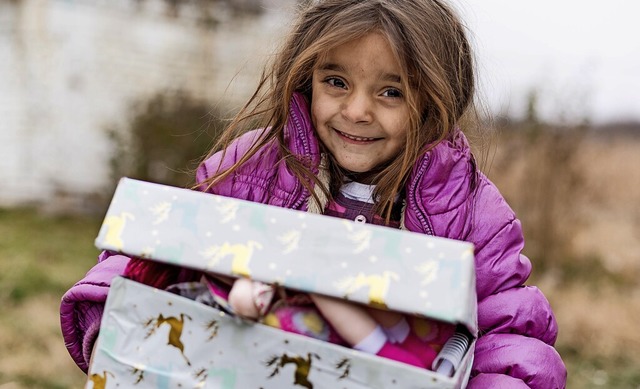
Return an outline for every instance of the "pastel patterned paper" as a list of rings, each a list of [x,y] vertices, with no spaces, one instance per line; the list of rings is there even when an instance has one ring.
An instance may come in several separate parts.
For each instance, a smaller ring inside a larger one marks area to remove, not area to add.
[[[236,276],[244,276],[268,283],[276,283],[294,289],[328,295],[467,326],[472,334],[476,333],[476,306],[473,246],[468,243],[319,215],[183,189],[124,178],[119,184],[96,241],[97,247],[183,266]]]
[[[463,367],[451,378],[314,339],[278,330],[261,324],[241,322],[211,307],[119,277],[113,281],[107,302],[86,389],[119,388],[201,388],[234,389],[260,388],[269,389],[296,388],[321,389],[384,389],[396,388],[421,389],[455,389],[464,387],[469,376],[473,355],[473,344],[462,363]]]

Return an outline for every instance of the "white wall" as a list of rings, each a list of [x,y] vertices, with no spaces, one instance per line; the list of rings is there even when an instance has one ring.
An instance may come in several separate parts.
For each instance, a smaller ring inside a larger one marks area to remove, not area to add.
[[[205,28],[192,17],[198,10],[183,9],[180,18],[167,17],[164,0],[145,1],[143,10],[132,9],[136,2],[22,0],[18,2],[0,2],[0,206],[49,201],[64,194],[77,197],[102,191],[108,181],[110,152],[104,128],[125,125],[131,103],[161,91],[185,90],[195,97],[216,103],[235,76],[234,84],[224,96],[226,104],[237,104],[245,98],[249,86],[254,85],[260,65],[279,35],[281,16],[273,6],[258,18],[224,18],[217,29]]]

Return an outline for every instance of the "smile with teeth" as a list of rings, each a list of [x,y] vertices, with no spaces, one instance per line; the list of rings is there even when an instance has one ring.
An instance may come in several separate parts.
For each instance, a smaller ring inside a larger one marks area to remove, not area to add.
[[[374,141],[382,138],[366,137],[359,137],[349,134],[343,132],[336,129],[333,129],[342,136],[351,140],[362,142]]]

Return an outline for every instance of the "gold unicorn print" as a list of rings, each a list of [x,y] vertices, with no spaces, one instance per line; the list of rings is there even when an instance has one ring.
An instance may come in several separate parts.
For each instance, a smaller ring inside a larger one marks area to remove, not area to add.
[[[416,267],[415,266],[415,270],[422,275],[423,279],[420,285],[427,285],[434,281],[437,278],[439,269],[439,263],[436,261],[430,260]]]
[[[157,204],[149,209],[156,218],[153,223],[155,226],[167,220],[172,209],[171,203],[165,201]]]
[[[209,336],[207,340],[208,341],[212,340],[217,336],[220,326],[218,320],[214,319],[212,319],[212,320],[205,324],[205,330],[209,332]]]
[[[136,380],[134,384],[136,385],[144,380],[145,365],[138,364],[131,369],[130,368],[130,373],[135,376],[136,376]]]
[[[343,222],[348,232],[347,238],[354,243],[355,243],[356,247],[353,252],[354,254],[360,253],[370,248],[370,244],[372,239],[372,231],[368,229],[364,228],[356,228],[357,224],[351,221],[345,220]]]
[[[170,325],[170,329],[167,344],[177,348],[189,366],[191,366],[191,364],[184,352],[184,345],[181,340],[185,319],[186,318],[192,320],[190,316],[181,313],[179,319],[173,316],[165,318],[161,313],[158,317],[149,319],[144,325],[144,328],[149,328],[145,338],[146,339],[153,335],[157,329],[164,324]]]
[[[292,230],[278,237],[278,239],[285,247],[282,254],[288,254],[298,249],[299,242],[301,237],[301,231]]]
[[[107,380],[107,375],[109,375],[115,379],[115,377],[112,373],[107,371],[103,371],[102,375],[96,374],[91,374],[90,379],[93,385],[92,388],[95,389],[104,389],[106,388]]]
[[[343,379],[348,378],[350,373],[351,363],[349,359],[347,358],[342,358],[335,366],[335,367],[338,371],[343,370],[341,376],[337,379]]]
[[[111,215],[106,217],[103,224],[106,226],[107,230],[104,240],[105,243],[110,246],[115,248],[120,251],[122,250],[124,244],[121,238],[122,233],[126,225],[127,220],[135,220],[135,216],[127,212],[121,212],[119,216]]]
[[[201,368],[201,369],[194,372],[193,375],[194,379],[199,381],[196,383],[195,388],[204,388],[208,377],[208,373],[206,368]]]
[[[369,290],[368,294],[370,303],[375,306],[386,307],[385,298],[389,289],[391,280],[398,281],[399,277],[396,273],[389,271],[385,271],[381,274],[375,274],[365,275],[363,272],[354,277],[346,277],[333,285],[344,292],[346,297],[363,287],[367,287]]]
[[[237,212],[239,208],[239,203],[232,201],[223,201],[220,206],[216,207],[216,209],[222,217],[219,221],[220,224],[225,224],[236,219],[237,215]]]
[[[262,249],[263,247],[260,243],[253,241],[249,241],[245,244],[230,244],[227,242],[220,246],[211,246],[200,254],[209,260],[208,267],[211,268],[216,266],[223,257],[232,256],[232,262],[231,271],[234,275],[238,275],[246,277],[250,277],[249,263],[255,249]]]
[[[299,356],[290,357],[286,353],[280,356],[272,356],[265,364],[267,367],[276,366],[269,376],[270,379],[280,373],[280,369],[289,364],[295,365],[294,378],[294,384],[310,389],[313,389],[313,384],[309,381],[308,377],[311,370],[312,360],[312,356],[320,360],[320,357],[316,354],[308,353],[306,358]]]

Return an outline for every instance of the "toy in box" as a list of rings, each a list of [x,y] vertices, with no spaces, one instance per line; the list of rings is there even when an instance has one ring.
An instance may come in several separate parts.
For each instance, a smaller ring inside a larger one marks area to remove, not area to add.
[[[472,244],[219,196],[129,179],[121,179],[96,241],[97,247],[214,274],[246,277],[300,293],[315,293],[409,314],[419,323],[422,318],[458,326],[460,330],[446,342],[437,359],[437,371],[418,368],[314,338],[288,332],[260,323],[241,320],[222,309],[120,277],[114,279],[108,296],[86,388],[303,388],[463,388],[469,378],[477,329],[474,260]],[[313,329],[315,322],[311,315],[298,318]]]

